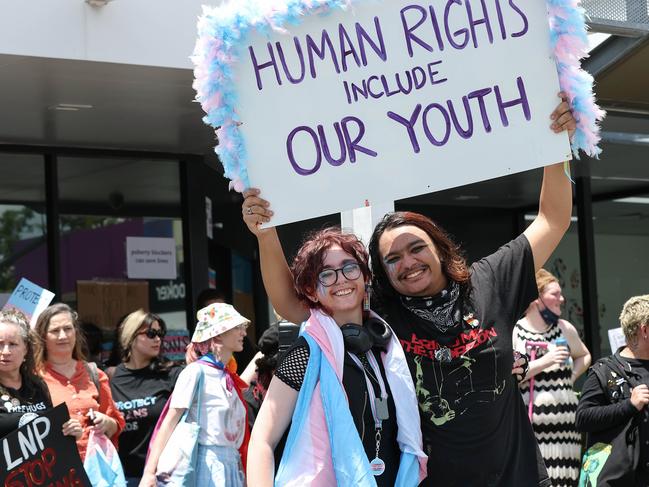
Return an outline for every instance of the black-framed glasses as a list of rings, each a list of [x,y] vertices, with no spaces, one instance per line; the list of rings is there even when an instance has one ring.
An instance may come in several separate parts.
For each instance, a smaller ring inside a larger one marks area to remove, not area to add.
[[[164,339],[166,332],[162,329],[156,329],[150,328],[145,331],[143,331],[137,334],[143,334],[147,336],[147,338],[151,339],[155,339],[157,337],[161,338],[159,339]]]
[[[338,273],[341,272],[346,279],[351,281],[359,278],[361,274],[361,270],[360,265],[356,262],[350,262],[337,269],[325,269],[318,274],[318,280],[324,287],[329,287],[335,284],[338,280]]]

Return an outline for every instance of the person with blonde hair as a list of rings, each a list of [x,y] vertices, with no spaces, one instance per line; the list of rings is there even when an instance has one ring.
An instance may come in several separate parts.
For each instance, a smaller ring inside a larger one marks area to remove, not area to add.
[[[195,423],[199,426],[197,454],[195,461],[195,478],[192,484],[203,487],[241,487],[245,485],[244,469],[249,433],[248,429],[246,407],[243,397],[243,390],[249,386],[237,376],[233,353],[242,351],[249,320],[238,313],[234,306],[224,303],[213,303],[197,312],[198,321],[186,354],[187,367],[180,373],[169,402],[168,412],[159,423],[157,432],[152,440],[149,454],[140,486],[145,487],[164,485],[165,477],[173,476],[173,467],[169,465],[158,465],[162,453],[168,448],[178,448],[174,443],[168,443],[182,416],[188,409],[187,421]],[[159,467],[172,470],[159,473]],[[189,485],[186,478],[184,484]]]
[[[580,485],[591,486],[605,486],[622,485],[626,487],[646,487],[649,483],[649,430],[647,426],[649,419],[649,329],[649,294],[631,297],[624,305],[619,319],[626,339],[626,346],[622,347],[609,356],[601,359],[591,368],[583,388],[576,414],[576,425],[579,430],[587,433],[587,449],[582,466]]]
[[[77,419],[83,426],[83,434],[76,440],[81,458],[85,459],[86,450],[91,428],[106,435],[117,446],[118,437],[125,423],[113,400],[108,378],[105,373],[97,368],[96,364],[86,362],[83,350],[84,339],[78,323],[77,313],[64,303],[57,303],[48,307],[39,315],[35,327],[37,338],[37,345],[35,355],[36,368],[41,374],[48,387],[54,406],[65,402],[71,418]]]
[[[586,371],[591,361],[590,353],[580,338],[576,328],[569,322],[560,318],[562,305],[565,301],[557,278],[542,267],[535,273],[539,297],[531,302],[523,318],[517,322],[513,332],[513,347],[521,353],[534,353],[536,358],[530,361],[528,371],[524,379],[519,385],[525,403],[531,414],[531,420],[539,447],[554,487],[576,486],[578,482],[581,451],[581,436],[575,426],[575,416],[578,400],[573,388],[574,381]]]
[[[119,439],[119,454],[129,486],[138,484],[143,473],[147,451],[154,429],[166,403],[172,392],[182,368],[173,362],[164,359],[161,353],[163,340],[167,330],[165,322],[157,315],[139,309],[129,314],[122,322],[118,330],[118,341],[121,352],[121,363],[117,365],[110,383],[114,399],[118,408],[125,417],[126,425]]]

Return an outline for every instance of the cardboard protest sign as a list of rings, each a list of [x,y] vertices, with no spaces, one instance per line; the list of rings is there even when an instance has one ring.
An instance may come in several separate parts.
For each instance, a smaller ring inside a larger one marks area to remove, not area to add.
[[[25,278],[21,278],[19,283],[14,290],[6,304],[4,305],[3,310],[12,309],[22,312],[30,322],[30,326],[35,326],[36,321],[41,312],[50,304],[54,296],[54,293],[35,284]]]
[[[218,119],[227,106],[209,109],[232,97],[235,126],[228,125],[219,133],[220,154],[228,173],[226,156],[237,150],[238,177],[247,177],[250,186],[260,187],[275,211],[272,224],[279,224],[479,181],[570,159],[568,136],[551,133],[549,115],[560,100],[557,70],[551,47],[547,8],[545,0],[513,1],[369,0],[352,2],[348,10],[333,9],[325,15],[292,15],[277,8],[276,17],[286,16],[285,23],[249,29],[213,30],[219,38],[211,48],[235,46],[223,59],[216,57],[213,64],[224,68],[209,75],[200,70],[212,68],[197,64],[197,89],[210,123]],[[239,24],[262,14],[245,2],[233,2],[207,16],[205,22],[236,9]],[[214,89],[219,76],[227,76],[230,67],[236,91]],[[231,135],[240,131],[241,141]]]
[[[23,417],[25,423],[17,430],[1,439],[0,458],[0,485],[7,487],[39,486],[74,487],[91,487],[82,464],[74,438],[62,435],[62,426],[69,418],[68,410],[64,403],[42,414],[26,413]],[[33,418],[27,422],[28,416]]]
[[[162,342],[162,352],[165,358],[176,361],[181,361],[185,359],[185,354],[187,346],[190,342],[188,331],[186,329],[182,330],[173,330],[169,329]]]

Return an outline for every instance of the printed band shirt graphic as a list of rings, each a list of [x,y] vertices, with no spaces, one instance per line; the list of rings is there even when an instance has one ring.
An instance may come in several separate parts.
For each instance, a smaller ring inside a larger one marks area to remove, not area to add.
[[[415,383],[424,437],[425,452],[429,455],[428,468],[430,477],[444,485],[484,485],[498,478],[497,485],[529,485],[530,479],[547,480],[545,467],[537,463],[536,443],[515,378],[510,374],[513,361],[512,332],[515,322],[522,316],[527,305],[537,295],[532,254],[527,239],[522,235],[494,253],[471,266],[471,289],[467,297],[462,298],[462,322],[456,336],[442,333],[407,309],[398,299],[382,304],[384,314],[400,339]]]

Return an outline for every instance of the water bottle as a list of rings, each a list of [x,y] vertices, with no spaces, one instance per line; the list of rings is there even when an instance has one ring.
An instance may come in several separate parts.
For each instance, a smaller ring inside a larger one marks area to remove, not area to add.
[[[569,350],[568,342],[567,341],[565,337],[561,336],[554,341],[554,344],[558,347],[565,347]],[[570,356],[564,361],[564,365],[570,364],[569,363],[571,359],[571,357]]]

